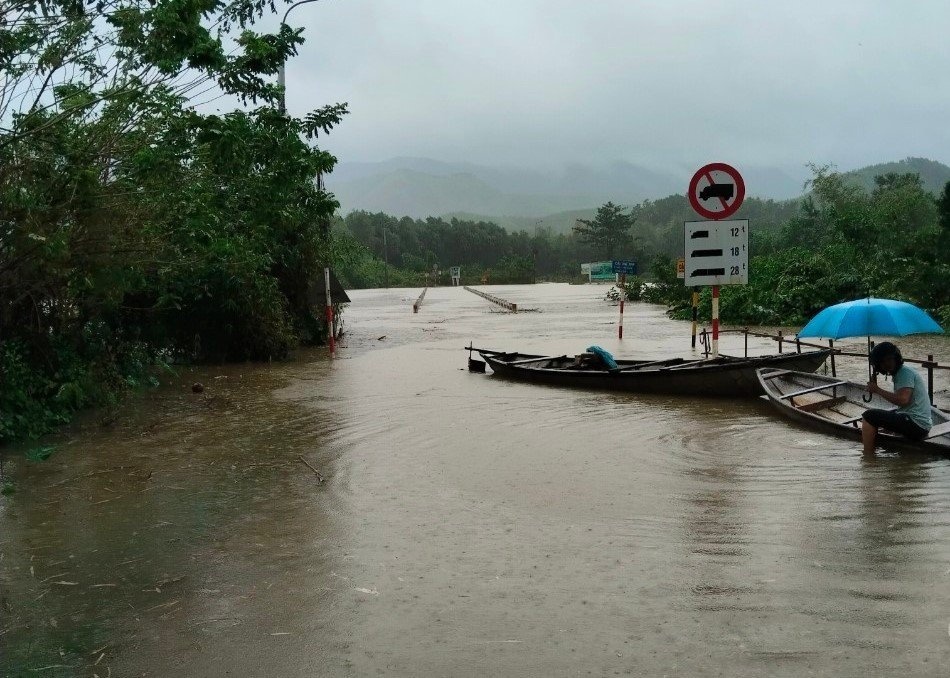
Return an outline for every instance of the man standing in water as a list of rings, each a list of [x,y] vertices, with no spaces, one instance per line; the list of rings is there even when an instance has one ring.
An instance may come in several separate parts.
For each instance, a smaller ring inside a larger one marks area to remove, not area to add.
[[[899,349],[891,342],[882,342],[874,347],[870,354],[870,361],[874,370],[874,376],[868,384],[868,391],[881,397],[897,406],[897,410],[870,409],[864,412],[862,424],[862,438],[865,455],[873,455],[878,429],[883,428],[915,440],[921,440],[926,436],[932,426],[931,409],[926,387],[920,375],[913,369],[905,365]],[[893,375],[894,391],[887,391],[878,386],[876,376],[878,372]]]

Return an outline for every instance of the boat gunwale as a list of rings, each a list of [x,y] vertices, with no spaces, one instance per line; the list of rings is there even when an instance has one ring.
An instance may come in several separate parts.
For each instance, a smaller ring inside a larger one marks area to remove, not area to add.
[[[552,367],[533,365],[525,363],[512,364],[523,356],[529,363],[533,361],[556,360],[564,356],[541,356],[536,358],[530,354],[522,354],[517,352],[501,354],[513,357],[511,361],[497,359],[499,354],[480,354],[493,369],[496,363],[511,371],[539,372],[569,375],[590,375],[618,377],[650,374],[667,375],[672,367],[682,367],[683,373],[710,372],[750,368],[763,361],[791,361],[804,358],[826,357],[832,353],[832,349],[823,349],[796,353],[784,353],[745,357],[722,355],[717,358],[712,358],[708,363],[689,366],[675,363],[667,366],[660,365],[640,370],[634,369],[637,362],[650,363],[655,362],[650,360],[640,361],[618,360],[619,369],[579,369],[568,367]],[[670,363],[678,359],[671,357]]]

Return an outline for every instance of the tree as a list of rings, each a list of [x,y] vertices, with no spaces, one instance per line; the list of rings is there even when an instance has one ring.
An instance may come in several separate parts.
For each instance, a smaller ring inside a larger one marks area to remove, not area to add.
[[[277,358],[297,342],[319,339],[321,326],[309,307],[308,286],[334,253],[326,226],[338,204],[313,181],[331,170],[337,159],[317,147],[315,139],[335,126],[346,112],[346,104],[330,104],[298,119],[279,112],[276,72],[302,42],[301,30],[283,24],[272,34],[253,33],[248,27],[276,9],[266,0],[2,0],[4,21],[0,31],[0,271],[0,372],[5,378],[0,394],[0,441],[41,432],[77,408],[114,399],[119,391],[146,378],[155,360]],[[248,108],[217,115],[201,114],[202,105],[225,94],[233,95]]]
[[[597,256],[605,258],[623,257],[625,248],[629,246],[631,241],[630,232],[636,220],[632,213],[628,214],[624,206],[608,202],[597,209],[596,217],[592,220],[579,219],[572,230],[586,243],[593,247]]]
[[[938,200],[938,213],[940,226],[945,238],[950,238],[950,180],[945,185],[941,194]]]

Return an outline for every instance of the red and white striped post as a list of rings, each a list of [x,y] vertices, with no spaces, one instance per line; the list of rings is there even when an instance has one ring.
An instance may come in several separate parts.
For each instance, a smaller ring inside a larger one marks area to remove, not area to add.
[[[718,356],[719,320],[719,286],[715,284],[712,288],[712,354],[714,358]]]
[[[330,270],[327,266],[324,271],[326,294],[326,318],[329,340],[328,344],[331,359],[335,357],[335,339],[333,325],[333,311],[330,286]]]
[[[618,330],[618,339],[623,339],[623,318],[625,298],[626,294],[625,285],[626,274],[621,272],[620,285],[621,288],[620,293],[620,312]]]

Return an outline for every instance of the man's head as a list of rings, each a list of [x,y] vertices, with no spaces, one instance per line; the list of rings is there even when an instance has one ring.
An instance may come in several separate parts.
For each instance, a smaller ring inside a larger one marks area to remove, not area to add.
[[[874,346],[870,354],[870,362],[875,371],[884,374],[894,374],[904,363],[900,350],[892,342],[882,342]]]

